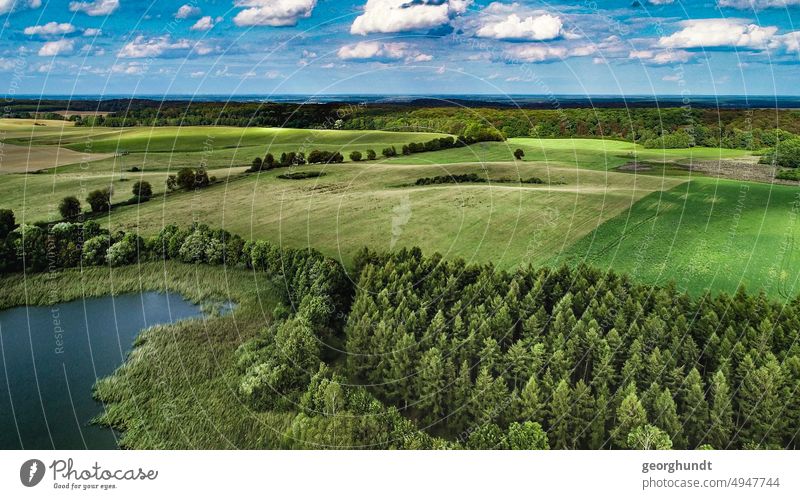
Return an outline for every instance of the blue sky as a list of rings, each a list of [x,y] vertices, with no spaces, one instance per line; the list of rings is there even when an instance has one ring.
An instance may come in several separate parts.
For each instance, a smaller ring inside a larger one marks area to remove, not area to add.
[[[377,93],[384,94],[727,94],[800,95],[800,0],[606,0],[569,2],[448,0],[247,0],[173,1],[103,0],[0,0],[0,88],[5,96],[24,94],[287,94]]]

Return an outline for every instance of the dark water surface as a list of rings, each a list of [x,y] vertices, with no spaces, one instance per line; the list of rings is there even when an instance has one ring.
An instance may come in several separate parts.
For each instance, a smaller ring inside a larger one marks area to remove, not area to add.
[[[92,388],[97,379],[107,376],[123,363],[136,337],[141,330],[154,325],[170,323],[201,315],[200,308],[176,294],[146,293],[87,299],[43,307],[18,307],[0,311],[0,449],[117,449],[117,435],[113,430],[89,424],[90,420],[102,411],[102,405],[92,398]]]

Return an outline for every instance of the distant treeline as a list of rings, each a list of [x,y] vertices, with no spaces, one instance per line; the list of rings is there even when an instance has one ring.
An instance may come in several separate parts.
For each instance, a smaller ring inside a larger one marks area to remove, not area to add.
[[[243,102],[209,102],[130,100],[119,99],[99,101],[15,100],[5,105],[6,117],[34,117],[34,113],[93,111],[111,114],[69,117],[79,126],[178,126],[207,125],[280,127],[326,129],[412,131],[445,133],[481,141],[518,137],[562,138],[577,137],[605,137],[638,142],[648,147],[680,147],[703,146],[753,150],[774,147],[777,142],[800,132],[800,109],[618,108],[522,109],[506,107],[491,108],[441,107],[425,107],[422,101],[416,105],[380,104],[361,105],[338,103],[310,104]]]
[[[783,132],[800,133],[800,110],[753,109],[749,110],[728,110],[668,108],[664,109],[563,109],[559,110],[497,109],[488,108],[472,109],[450,107],[444,108],[366,107],[344,121],[344,128],[356,130],[395,130],[437,132],[469,136],[474,129],[494,129],[507,138],[516,137],[564,138],[577,137],[595,137],[614,138],[639,142],[651,147],[677,147],[704,146],[754,150],[774,146],[778,139],[787,135]]]

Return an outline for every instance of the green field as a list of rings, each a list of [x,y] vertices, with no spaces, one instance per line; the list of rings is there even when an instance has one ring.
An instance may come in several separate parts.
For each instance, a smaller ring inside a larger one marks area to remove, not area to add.
[[[391,162],[411,164],[441,164],[482,161],[514,161],[513,152],[520,147],[525,153],[524,161],[534,161],[594,170],[610,170],[635,160],[656,163],[689,163],[693,160],[707,160],[742,157],[748,155],[746,151],[727,149],[699,147],[688,149],[646,149],[633,143],[616,140],[584,139],[554,139],[512,138],[505,142],[492,142],[475,144],[468,147],[417,154],[406,157],[392,158]]]
[[[651,194],[635,204],[631,210],[603,224],[553,261],[583,262],[628,273],[640,281],[662,284],[672,279],[680,288],[696,294],[706,290],[734,292],[741,283],[751,290],[764,289],[769,296],[786,299],[796,296],[800,290],[800,250],[795,243],[800,237],[800,190],[796,187],[730,181],[696,177],[691,181],[668,190]]]
[[[2,120],[0,127],[8,144],[32,144],[31,151],[57,145],[75,151],[128,154],[81,164],[60,166],[38,174],[10,174],[0,177],[1,207],[14,209],[19,221],[57,220],[57,204],[67,194],[83,199],[90,190],[114,185],[114,203],[128,200],[133,182],[146,179],[154,186],[155,199],[137,206],[119,206],[103,221],[112,229],[136,229],[151,235],[167,224],[199,221],[251,238],[262,238],[290,247],[314,247],[349,264],[359,247],[387,250],[412,246],[473,262],[492,262],[500,268],[582,261],[627,272],[648,284],[673,280],[694,294],[706,289],[732,291],[739,284],[764,288],[771,297],[782,297],[798,293],[791,269],[800,262],[792,244],[796,233],[796,187],[713,180],[674,167],[693,161],[747,157],[747,151],[701,148],[682,150],[650,150],[622,141],[590,139],[512,139],[505,143],[479,143],[469,147],[332,166],[303,166],[295,171],[323,171],[325,176],[300,180],[278,179],[287,169],[244,175],[244,170],[256,155],[294,150],[330,149],[343,151],[376,149],[427,140],[436,134],[216,127],[94,129],[65,126],[63,122],[45,122],[37,127],[24,120]],[[180,167],[205,165],[220,182],[198,192],[164,193],[164,180]],[[491,182],[472,184],[413,185],[418,178],[475,172]],[[666,166],[643,174],[612,171],[634,160]],[[532,177],[546,181],[541,185],[507,182]],[[516,147],[525,150],[524,162],[512,160]]]

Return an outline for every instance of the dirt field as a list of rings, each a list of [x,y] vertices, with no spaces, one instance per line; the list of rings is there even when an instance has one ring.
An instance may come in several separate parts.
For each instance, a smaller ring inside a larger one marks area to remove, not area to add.
[[[55,146],[40,146],[32,147],[0,143],[0,174],[33,172],[54,167],[109,158],[114,154],[86,154]]]

